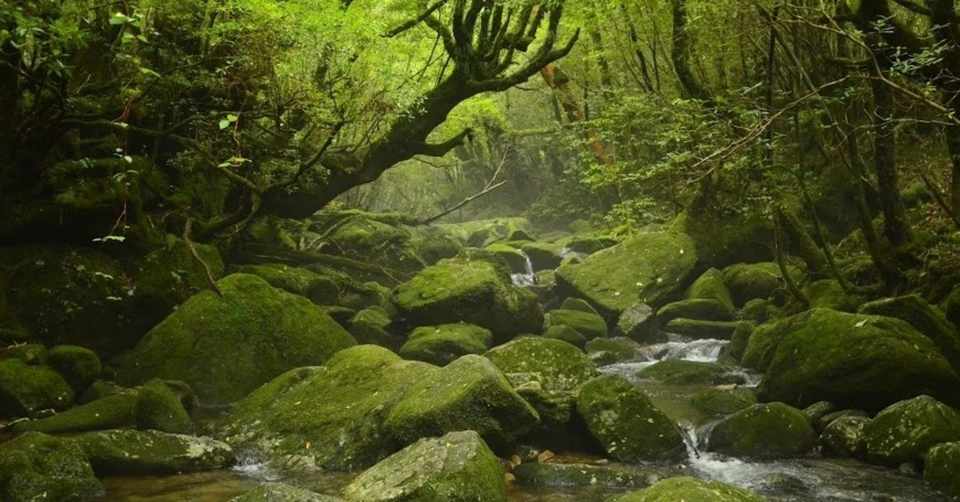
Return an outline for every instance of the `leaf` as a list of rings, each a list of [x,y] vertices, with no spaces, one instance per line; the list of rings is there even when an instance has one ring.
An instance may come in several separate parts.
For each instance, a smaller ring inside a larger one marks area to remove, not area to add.
[[[123,158],[128,164],[132,164],[133,163],[133,159],[131,156],[127,155],[126,154]]]
[[[113,14],[109,20],[109,24],[115,26],[127,24],[131,21],[131,18],[120,12],[118,12]]]
[[[219,121],[219,128],[222,130],[226,129],[230,127],[231,123],[228,119],[223,119]]]

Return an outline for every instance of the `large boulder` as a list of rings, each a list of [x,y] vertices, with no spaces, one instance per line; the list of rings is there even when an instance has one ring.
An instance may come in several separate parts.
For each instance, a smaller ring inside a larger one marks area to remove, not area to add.
[[[879,315],[901,319],[909,323],[918,331],[932,340],[951,364],[956,371],[960,372],[960,333],[955,325],[947,320],[943,312],[938,308],[931,305],[918,295],[909,295],[900,297],[883,299],[863,304],[859,310],[860,314]]]
[[[675,319],[683,318],[707,321],[731,321],[735,318],[733,309],[714,299],[695,298],[670,303],[657,310],[657,320],[662,324],[668,323]]]
[[[61,345],[52,348],[48,353],[48,364],[64,377],[75,391],[82,392],[99,377],[102,370],[102,365],[100,359],[94,351],[83,347],[68,345]]]
[[[348,500],[362,502],[495,502],[507,500],[504,473],[499,461],[475,431],[464,431],[450,433],[438,438],[424,438],[385,459],[363,473],[344,489],[344,495]]]
[[[371,344],[380,345],[394,350],[399,347],[401,340],[390,333],[389,329],[392,323],[389,313],[381,307],[375,306],[366,308],[353,315],[347,325],[349,331],[359,344]]]
[[[556,309],[548,312],[545,317],[545,326],[548,328],[556,326],[567,326],[575,330],[588,340],[606,337],[608,334],[608,328],[606,322],[603,317],[595,313],[586,312],[579,310]]]
[[[767,262],[749,264],[743,263],[730,266],[722,270],[721,275],[730,292],[736,306],[742,306],[752,299],[764,299],[768,298],[783,285],[783,279],[779,266],[775,263]],[[799,271],[792,269],[791,274]],[[792,276],[796,278],[797,274]]]
[[[539,423],[539,415],[513,388],[500,370],[484,357],[475,355],[468,355],[460,358],[412,386],[390,411],[386,418],[385,426],[390,435],[402,444],[408,444],[422,437],[437,436],[460,430],[472,430],[478,432],[493,448],[504,449]]]
[[[103,495],[104,491],[84,453],[74,440],[58,438],[40,433],[26,433],[0,446],[0,500],[12,502],[31,502],[44,500],[68,502],[79,502],[92,500]]]
[[[895,466],[907,462],[920,462],[931,447],[944,442],[960,441],[960,412],[928,396],[918,397],[891,405],[880,412],[864,429],[864,436],[867,458],[872,462]]]
[[[323,305],[338,303],[340,293],[339,288],[335,280],[308,269],[282,264],[257,264],[255,265],[245,265],[237,268],[235,272],[259,276],[272,286],[309,299],[315,303]]]
[[[99,475],[168,474],[215,470],[230,466],[236,461],[232,448],[224,443],[208,438],[166,433],[152,430],[147,431],[125,430],[108,430],[104,431],[82,433],[73,437],[89,459],[95,472]]]
[[[135,297],[138,304],[138,314],[148,326],[138,336],[170,314],[176,306],[182,303],[199,291],[209,288],[209,279],[219,280],[224,274],[225,266],[217,248],[208,244],[193,243],[192,247],[203,261],[203,264],[195,258],[190,247],[183,239],[168,235],[163,245],[155,249],[141,259],[136,261],[136,270],[133,274],[135,281]],[[128,348],[138,340],[135,339],[119,348]]]
[[[519,373],[535,373],[543,388],[549,391],[570,391],[576,389],[597,375],[596,365],[586,355],[583,351],[566,342],[542,337],[523,337],[490,350],[485,355],[501,371],[508,374]]]
[[[728,388],[718,387],[712,387],[694,394],[691,398],[691,405],[699,411],[708,416],[722,416],[732,414],[756,404],[758,400],[753,390],[743,387]]]
[[[591,380],[580,389],[576,410],[586,423],[590,432],[611,458],[625,462],[668,460],[682,460],[686,454],[685,445],[679,427],[650,401],[649,397],[622,377],[611,375],[606,375]]]
[[[493,346],[493,334],[488,330],[479,326],[463,323],[419,327],[412,331],[406,343],[400,348],[399,355],[406,359],[423,361],[439,366],[444,366],[464,355],[471,354],[482,354]]]
[[[938,445],[930,449],[926,457],[923,476],[924,480],[949,496],[960,497],[960,442],[952,442]]]
[[[755,458],[775,458],[799,456],[811,451],[817,446],[817,436],[809,421],[802,411],[782,403],[756,404],[719,421],[710,431],[707,442],[707,449],[732,456]]]
[[[797,406],[805,406],[821,400],[829,401],[840,407],[877,410],[894,402],[923,394],[929,394],[953,404],[960,402],[956,389],[960,386],[960,379],[931,340],[903,321],[886,317],[849,314],[826,309],[815,309],[754,331],[742,362],[766,373],[760,388],[761,401],[785,401]]]
[[[200,399],[212,403],[227,403],[241,398],[262,384],[291,368],[323,363],[339,350],[354,345],[355,341],[344,329],[308,300],[273,287],[259,277],[247,274],[235,274],[218,281],[218,287],[223,296],[211,291],[205,291],[194,296],[148,333],[132,352],[125,357],[119,369],[120,383],[135,384],[154,378],[180,379],[191,385]]]
[[[402,317],[415,326],[432,325],[447,323],[466,322],[490,329],[498,339],[505,340],[522,333],[541,333],[543,322],[543,313],[535,294],[513,285],[507,271],[490,262],[479,260],[447,259],[425,269],[408,282],[400,285],[393,291],[392,298]]]
[[[863,456],[865,445],[864,430],[871,420],[867,417],[849,416],[844,416],[831,421],[824,429],[820,436],[820,443],[824,454],[830,456],[859,458]]]
[[[75,396],[72,388],[57,372],[48,367],[28,365],[20,359],[10,359],[0,360],[0,417],[20,417],[29,416],[36,412],[47,409],[63,410],[72,405]]]
[[[656,232],[637,235],[618,245],[591,255],[578,264],[566,263],[557,270],[558,287],[570,296],[577,296],[587,299],[605,315],[614,319],[627,309],[638,302],[656,306],[662,305],[688,285],[697,263],[697,254],[692,240],[686,234],[669,232]]]
[[[661,481],[646,489],[630,493],[611,499],[611,502],[754,502],[764,502],[764,498],[750,491],[717,481],[706,481],[690,477],[676,477]]]
[[[711,268],[699,277],[687,290],[685,296],[689,300],[711,300],[718,303],[726,312],[732,315],[735,306],[730,292],[725,283],[723,275],[719,270]]]

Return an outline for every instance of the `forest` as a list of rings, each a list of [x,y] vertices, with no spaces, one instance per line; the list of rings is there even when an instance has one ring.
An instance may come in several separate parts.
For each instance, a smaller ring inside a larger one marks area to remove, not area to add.
[[[0,502],[564,502],[936,502],[960,499],[960,12],[954,0],[0,0],[0,229]]]

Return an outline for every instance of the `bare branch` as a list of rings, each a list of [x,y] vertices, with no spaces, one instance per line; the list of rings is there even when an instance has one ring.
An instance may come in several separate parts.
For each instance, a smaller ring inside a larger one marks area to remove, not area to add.
[[[425,11],[418,16],[403,23],[385,32],[382,36],[386,38],[392,38],[404,32],[429,19],[433,14],[435,12],[448,3],[449,0],[437,0],[434,4],[430,5]]]

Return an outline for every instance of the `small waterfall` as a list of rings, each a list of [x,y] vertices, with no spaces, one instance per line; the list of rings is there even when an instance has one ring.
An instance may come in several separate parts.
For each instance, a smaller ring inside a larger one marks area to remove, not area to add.
[[[536,283],[536,278],[532,262],[528,255],[524,252],[520,251],[525,260],[525,271],[522,273],[517,273],[511,274],[511,278],[514,285],[524,287],[534,286]]]

